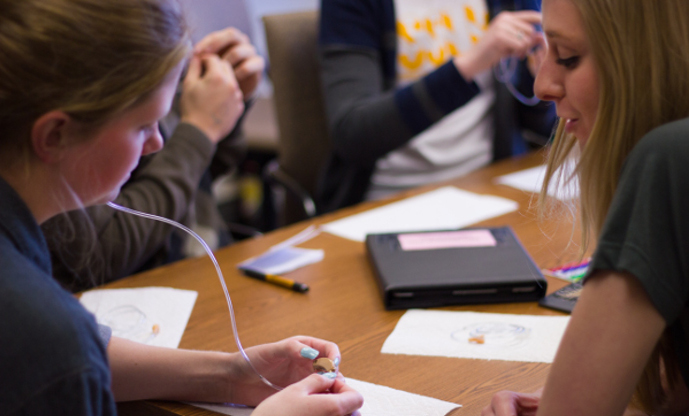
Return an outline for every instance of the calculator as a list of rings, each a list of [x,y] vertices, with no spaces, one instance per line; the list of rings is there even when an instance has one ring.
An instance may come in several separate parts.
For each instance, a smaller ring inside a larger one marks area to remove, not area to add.
[[[583,286],[581,282],[575,282],[558,290],[551,294],[543,298],[539,301],[539,305],[545,307],[569,313],[571,313],[581,293]]]

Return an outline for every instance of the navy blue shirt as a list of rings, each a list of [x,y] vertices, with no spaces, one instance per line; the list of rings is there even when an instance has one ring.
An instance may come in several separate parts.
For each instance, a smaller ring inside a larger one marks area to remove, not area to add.
[[[28,208],[14,190],[0,177],[0,415],[116,415],[116,408],[110,386],[110,376],[105,347],[93,316],[85,310],[73,296],[58,285],[51,275],[50,257],[42,232]]]

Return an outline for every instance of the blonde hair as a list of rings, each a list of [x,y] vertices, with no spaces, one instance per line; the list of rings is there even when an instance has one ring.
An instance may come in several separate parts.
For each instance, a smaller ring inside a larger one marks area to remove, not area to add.
[[[157,88],[165,78],[189,53],[190,43],[185,23],[179,5],[168,0],[0,0],[0,153],[7,157],[17,157],[17,151],[26,151],[28,143],[28,130],[35,119],[48,111],[61,110],[86,124],[98,125],[115,114],[132,106]]]
[[[663,124],[689,116],[689,2],[685,0],[571,0],[580,12],[597,70],[600,89],[599,107],[591,133],[576,162],[576,178],[580,184],[580,216],[582,228],[582,250],[599,235],[616,191],[622,166],[630,151],[647,132]],[[639,385],[636,396],[646,408],[658,408],[664,399],[660,386],[660,356],[668,372],[667,380],[677,380],[677,362],[661,347],[662,341],[656,350]],[[567,180],[554,174],[577,149],[575,138],[565,133],[562,120],[555,134],[549,157],[546,177],[541,193],[540,204],[541,212],[545,211],[549,182]]]

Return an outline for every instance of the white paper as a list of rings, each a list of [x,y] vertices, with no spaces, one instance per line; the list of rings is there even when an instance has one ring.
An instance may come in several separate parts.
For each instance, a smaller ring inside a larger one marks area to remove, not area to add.
[[[453,187],[447,186],[419,195],[332,222],[324,225],[322,229],[333,234],[356,241],[365,241],[366,234],[418,231],[445,230],[460,228],[517,210],[519,205],[515,202],[501,197],[476,194]]]
[[[238,264],[238,268],[244,268],[260,272],[266,274],[283,274],[297,269],[323,260],[324,256],[324,251],[320,249],[310,249],[294,247],[294,245],[300,244],[311,239],[320,234],[320,229],[313,224],[299,233],[282,242],[271,247],[265,252],[257,256],[248,259]]]
[[[112,329],[113,335],[149,345],[173,348],[177,348],[180,342],[197,297],[197,292],[163,287],[149,287],[130,289],[109,289],[93,290],[86,292],[80,297],[80,301],[85,308],[95,315],[98,323],[108,326]]]
[[[455,409],[461,407],[461,405],[386,387],[358,380],[347,378],[347,384],[364,396],[364,404],[360,410],[361,416],[443,416]],[[249,408],[239,408],[221,404],[189,403],[195,406],[218,412],[223,414],[235,416],[249,416],[253,409]]]
[[[237,267],[249,269],[267,274],[283,274],[297,269],[323,260],[324,256],[324,251],[320,249],[308,249],[304,248],[287,246],[274,250],[269,250],[262,254],[239,263]]]
[[[570,318],[569,316],[541,316],[424,310],[409,310],[402,317],[391,334],[386,340],[382,349],[383,353],[450,357],[463,358],[551,363]]]
[[[540,193],[545,176],[546,166],[543,165],[532,168],[497,177],[495,182],[533,193]],[[556,186],[552,182],[549,187],[548,195],[563,201],[567,201],[578,197],[579,193],[578,183],[575,179],[567,182],[562,186]],[[562,180],[565,181],[569,178],[569,175],[564,175]],[[570,172],[574,168],[570,165],[567,165]],[[558,178],[559,173],[555,173],[554,178]]]

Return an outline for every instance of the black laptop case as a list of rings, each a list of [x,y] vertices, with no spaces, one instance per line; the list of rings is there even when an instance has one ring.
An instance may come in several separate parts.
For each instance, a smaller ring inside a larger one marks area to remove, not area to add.
[[[547,282],[528,254],[509,227],[495,228],[467,228],[459,230],[425,232],[434,236],[466,230],[487,230],[495,240],[493,245],[476,247],[470,246],[423,249],[404,249],[400,242],[400,236],[412,234],[424,238],[423,233],[367,234],[366,243],[367,252],[374,269],[386,309],[422,308],[466,304],[536,301],[546,294]]]

